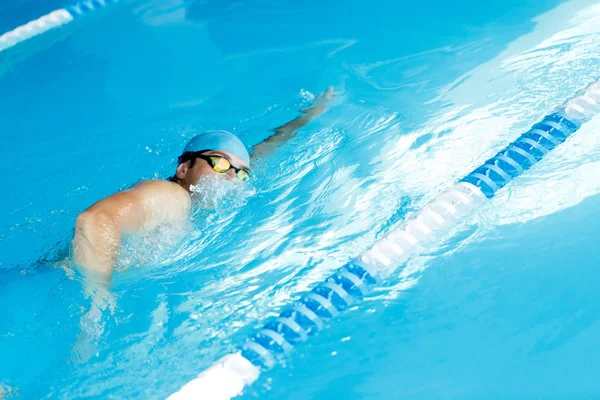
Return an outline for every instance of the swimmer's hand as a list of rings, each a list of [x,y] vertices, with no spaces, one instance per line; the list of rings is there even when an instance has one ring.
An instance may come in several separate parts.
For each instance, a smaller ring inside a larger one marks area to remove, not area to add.
[[[252,148],[252,159],[272,153],[275,149],[286,141],[295,136],[297,131],[328,110],[330,104],[337,95],[331,86],[324,92],[317,95],[312,105],[300,111],[302,114],[293,120],[283,125],[273,129],[274,134]]]
[[[313,118],[315,118],[319,116],[328,110],[329,106],[334,99],[337,95],[334,90],[333,86],[329,86],[326,91],[321,93],[317,95],[312,105],[300,111],[303,113],[309,115]]]

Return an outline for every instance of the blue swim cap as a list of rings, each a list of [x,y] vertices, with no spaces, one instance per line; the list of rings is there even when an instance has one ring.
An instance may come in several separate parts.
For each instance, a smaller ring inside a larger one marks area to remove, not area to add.
[[[229,152],[235,155],[244,161],[248,166],[250,163],[249,153],[241,140],[235,134],[222,130],[215,130],[211,131],[207,131],[193,137],[186,145],[183,152],[194,152],[206,150],[220,150]]]

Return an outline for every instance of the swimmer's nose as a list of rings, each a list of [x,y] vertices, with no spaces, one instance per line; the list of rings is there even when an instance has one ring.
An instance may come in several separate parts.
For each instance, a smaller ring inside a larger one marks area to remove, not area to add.
[[[232,168],[230,169],[226,172],[226,175],[231,179],[236,179],[236,175],[234,169]]]

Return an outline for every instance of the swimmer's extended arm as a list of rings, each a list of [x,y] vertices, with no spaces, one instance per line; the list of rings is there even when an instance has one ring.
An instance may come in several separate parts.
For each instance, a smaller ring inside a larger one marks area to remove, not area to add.
[[[332,87],[328,87],[326,91],[318,96],[315,100],[313,105],[303,110],[301,115],[293,120],[283,125],[272,130],[273,134],[262,142],[254,146],[252,150],[252,159],[270,154],[279,146],[291,138],[294,137],[298,130],[305,126],[317,117],[327,111],[329,104],[336,95]]]

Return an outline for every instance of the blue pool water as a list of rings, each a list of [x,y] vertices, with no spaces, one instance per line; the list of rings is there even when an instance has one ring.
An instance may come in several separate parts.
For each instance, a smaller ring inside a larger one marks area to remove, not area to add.
[[[23,398],[165,398],[233,348],[253,329],[354,256],[519,135],[555,107],[600,76],[600,8],[594,1],[390,2],[270,2],[264,1],[127,1],[0,53],[0,124],[3,185],[0,208],[0,396]],[[456,227],[450,236],[410,262],[358,307],[347,312],[245,391],[242,399],[599,398],[597,338],[600,325],[596,243],[599,236],[600,121],[595,118],[541,162]],[[251,146],[268,136],[268,130],[292,118],[329,84],[340,94],[331,110],[255,167],[252,194],[239,204],[228,204],[219,212],[197,212],[194,231],[183,242],[162,231],[127,241],[103,311],[94,315],[79,276],[56,267],[67,255],[75,216],[94,201],[143,179],[169,176],[185,142],[198,131],[215,128],[233,130]],[[0,4],[1,33],[67,4],[57,0],[18,2]]]

